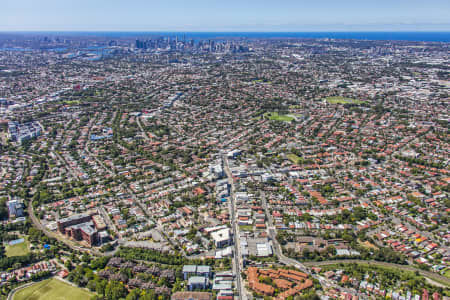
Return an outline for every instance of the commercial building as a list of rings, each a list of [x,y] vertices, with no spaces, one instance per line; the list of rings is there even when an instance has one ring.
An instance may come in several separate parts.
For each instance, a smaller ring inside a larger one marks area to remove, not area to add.
[[[188,289],[191,291],[197,289],[205,289],[208,287],[209,283],[209,279],[202,276],[192,276],[194,277],[190,277],[188,281]]]
[[[264,257],[272,256],[273,253],[272,248],[267,238],[250,238],[247,240],[248,244],[249,255],[253,256]]]
[[[211,276],[211,268],[210,266],[202,265],[185,265],[182,270],[184,279],[187,280],[189,277],[194,276],[199,276],[203,277],[208,278]]]
[[[78,241],[83,240],[87,242],[90,246],[97,244],[99,241],[99,236],[97,230],[96,230],[92,221],[84,223],[83,223],[71,226],[66,228],[66,233],[68,236],[73,238]]]
[[[230,245],[231,241],[231,233],[229,228],[225,228],[211,233],[211,237],[213,240],[216,247],[217,248],[222,248],[226,246]]]
[[[23,207],[23,203],[21,201],[17,200],[10,200],[12,201],[8,201],[7,204],[8,209],[10,218],[19,217],[23,217],[24,213]]]
[[[99,243],[99,235],[97,230],[94,224],[93,217],[89,214],[85,213],[71,216],[63,219],[58,220],[57,225],[58,231],[71,237],[78,241],[84,240],[86,242],[91,246]]]
[[[9,137],[12,141],[20,143],[22,143],[27,140],[37,137],[41,135],[41,128],[37,122],[32,122],[21,124],[20,124],[16,122],[10,122],[8,123],[9,133]]]

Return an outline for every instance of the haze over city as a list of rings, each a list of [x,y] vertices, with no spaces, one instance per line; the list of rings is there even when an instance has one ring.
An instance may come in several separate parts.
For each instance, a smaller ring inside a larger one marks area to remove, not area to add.
[[[418,0],[344,1],[334,1],[330,0],[312,1],[285,0],[277,1],[257,0],[237,1],[198,0],[186,2],[182,0],[156,1],[137,0],[131,1],[111,0],[96,0],[66,1],[46,0],[36,1],[32,0],[2,1],[0,13],[0,30],[5,31],[184,31],[354,31],[450,31],[450,2],[443,0],[422,1]]]

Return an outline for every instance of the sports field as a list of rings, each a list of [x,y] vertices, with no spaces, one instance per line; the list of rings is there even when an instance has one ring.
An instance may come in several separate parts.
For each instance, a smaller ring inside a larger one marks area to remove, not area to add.
[[[5,248],[6,255],[9,257],[18,256],[22,256],[27,254],[30,252],[29,247],[29,243],[27,237],[26,239],[25,237],[23,242],[12,245],[7,245]]]
[[[46,299],[59,300],[81,300],[90,299],[94,294],[79,288],[74,287],[68,284],[57,279],[48,279],[35,284],[28,287],[19,291],[14,295],[13,300],[42,300]]]
[[[326,100],[328,103],[333,104],[361,104],[365,103],[365,101],[349,98],[345,98],[341,96],[337,96],[335,97],[327,97]]]
[[[293,116],[285,115],[280,115],[276,112],[269,112],[271,113],[266,113],[265,112],[264,117],[269,119],[271,120],[280,121],[284,121],[289,122],[293,120],[294,120],[294,118]]]

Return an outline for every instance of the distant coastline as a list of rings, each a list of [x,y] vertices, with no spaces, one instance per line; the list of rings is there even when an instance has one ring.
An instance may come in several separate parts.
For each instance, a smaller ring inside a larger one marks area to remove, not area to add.
[[[430,42],[450,42],[450,32],[377,32],[373,31],[363,32],[282,32],[182,32],[166,31],[168,32],[158,31],[84,31],[48,31],[42,32],[18,31],[16,32],[0,32],[0,35],[29,34],[39,34],[73,36],[101,36],[113,38],[140,36],[184,36],[189,39],[206,39],[229,38],[319,38],[342,39],[369,40],[376,40]]]

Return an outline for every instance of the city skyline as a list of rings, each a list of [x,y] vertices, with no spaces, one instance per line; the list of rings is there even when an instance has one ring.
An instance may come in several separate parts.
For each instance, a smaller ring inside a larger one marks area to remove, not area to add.
[[[347,1],[340,3],[329,1],[312,2],[286,0],[281,2],[257,1],[252,0],[243,2],[233,1],[222,2],[218,1],[192,1],[188,6],[182,1],[135,1],[131,4],[123,1],[108,1],[102,0],[91,2],[84,0],[61,3],[53,0],[44,0],[37,3],[31,0],[7,1],[0,13],[0,31],[177,31],[208,32],[263,32],[336,31],[450,31],[449,13],[450,3],[439,0],[425,2],[421,1],[379,1],[375,3],[362,3],[358,1]]]

